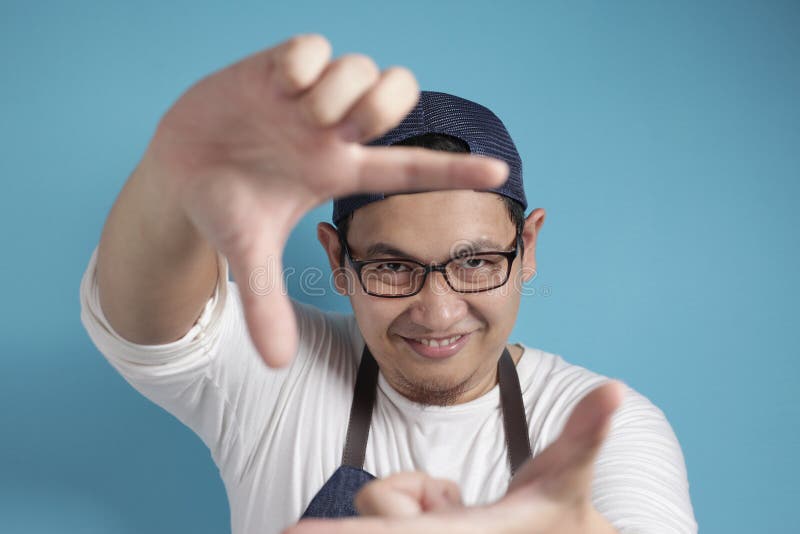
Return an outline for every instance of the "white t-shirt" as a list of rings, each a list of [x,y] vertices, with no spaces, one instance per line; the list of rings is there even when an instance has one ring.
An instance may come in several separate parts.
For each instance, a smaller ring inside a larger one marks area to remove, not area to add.
[[[204,441],[218,467],[228,495],[233,534],[276,533],[297,521],[314,495],[340,464],[357,368],[364,344],[353,315],[327,312],[293,300],[299,327],[299,350],[291,366],[280,370],[270,369],[261,361],[247,333],[238,286],[228,279],[228,263],[220,253],[218,286],[195,325],[178,341],[160,345],[137,345],[115,334],[101,311],[95,274],[96,248],[81,282],[81,320],[93,342],[112,365],[137,391],[178,418]],[[417,405],[396,392],[380,373],[364,468],[379,478],[401,471],[419,470],[458,482],[466,505],[495,501],[505,493],[510,479],[498,386],[474,401],[447,407]],[[592,490],[593,505],[622,533],[695,533],[697,529],[690,498],[684,458],[676,436],[661,410],[633,389],[627,387],[623,403],[613,416],[611,429],[597,459]],[[526,346],[517,367],[535,456],[556,439],[577,402],[608,378],[564,361],[560,356]]]

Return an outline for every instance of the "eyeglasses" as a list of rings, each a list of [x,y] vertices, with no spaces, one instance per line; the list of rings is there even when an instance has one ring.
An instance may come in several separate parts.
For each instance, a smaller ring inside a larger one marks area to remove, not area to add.
[[[392,298],[413,296],[421,291],[430,272],[441,272],[451,289],[460,293],[476,293],[498,288],[507,283],[513,262],[521,247],[521,233],[518,231],[515,237],[514,249],[510,251],[497,251],[473,253],[468,251],[461,252],[442,264],[425,264],[415,260],[406,258],[385,258],[366,260],[353,259],[344,235],[339,231],[339,238],[349,262],[357,273],[360,282],[367,295]]]

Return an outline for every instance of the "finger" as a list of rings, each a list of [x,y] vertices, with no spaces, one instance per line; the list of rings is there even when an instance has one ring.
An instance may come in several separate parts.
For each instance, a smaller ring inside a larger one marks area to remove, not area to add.
[[[340,193],[349,194],[360,192],[394,192],[416,190],[457,189],[478,189],[498,187],[508,178],[508,165],[502,160],[470,154],[458,154],[415,147],[397,147],[361,147],[355,179],[343,185],[347,190]]]
[[[387,69],[381,73],[379,78],[353,107],[345,118],[340,128],[343,138],[348,141],[366,141],[379,136],[398,124],[413,109],[417,102],[420,94],[418,84],[413,74],[407,68],[394,66]]]
[[[429,479],[426,485],[422,501],[422,507],[425,512],[449,510],[462,507],[463,503],[458,485],[453,481],[445,479]]]
[[[324,36],[317,34],[301,34],[292,37],[268,51],[270,61],[275,81],[286,95],[291,96],[298,94],[312,86],[319,77],[330,60],[332,53],[332,46]]]
[[[380,518],[376,517],[349,519],[323,520],[316,519],[310,520],[303,520],[283,532],[283,534],[426,534],[485,534],[490,531],[500,534],[526,531],[523,525],[510,523],[505,518],[480,516],[473,513],[464,515],[446,514],[427,514],[411,518]]]
[[[336,519],[332,520],[306,519],[285,530],[281,534],[407,534],[411,532],[418,534],[426,534],[426,531],[421,530],[414,525],[410,525],[402,519],[368,518],[361,518],[357,519]],[[433,534],[436,530],[429,530],[427,532]]]
[[[611,416],[622,401],[625,385],[618,381],[612,380],[601,385],[592,390],[576,405],[567,422],[562,433],[565,439],[569,439],[577,445],[593,445],[601,442],[607,431]]]
[[[593,390],[582,399],[573,410],[559,438],[533,459],[524,465],[514,478],[509,487],[509,492],[530,488],[547,493],[553,500],[569,502],[586,501],[590,496],[594,462],[609,429],[613,413],[621,403],[624,393],[625,385],[617,381],[609,381]]]
[[[373,60],[367,56],[360,54],[350,54],[341,57],[329,64],[318,80],[300,99],[300,103],[312,125],[327,127],[339,122],[348,111],[379,78],[380,72]]]
[[[354,502],[356,509],[360,515],[367,516],[374,515],[392,517],[405,517],[418,515],[422,511],[421,500],[424,474],[417,472],[399,473],[385,479],[377,479],[366,484],[356,495]]]
[[[460,491],[456,483],[450,480],[434,478],[422,472],[400,472],[384,479],[379,479],[366,484],[357,494],[355,498],[355,506],[361,516],[374,515],[396,517],[406,517],[418,515],[423,512],[449,509],[461,505]]]
[[[289,363],[297,350],[297,330],[295,314],[284,285],[282,257],[281,253],[282,247],[280,243],[267,241],[249,246],[241,252],[228,255],[231,271],[239,289],[242,301],[246,323],[252,343],[266,364],[271,367],[280,367]]]

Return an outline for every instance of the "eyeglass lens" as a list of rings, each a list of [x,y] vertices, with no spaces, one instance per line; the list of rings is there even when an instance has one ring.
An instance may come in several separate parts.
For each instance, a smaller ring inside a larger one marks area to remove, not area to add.
[[[474,292],[487,290],[505,284],[509,271],[508,265],[509,261],[507,256],[487,253],[456,258],[447,263],[445,270],[447,281],[456,292]],[[425,279],[426,268],[414,262],[399,260],[389,260],[385,262],[373,262],[363,265],[361,272],[361,280],[367,292],[379,295],[396,296],[412,294],[420,290]]]

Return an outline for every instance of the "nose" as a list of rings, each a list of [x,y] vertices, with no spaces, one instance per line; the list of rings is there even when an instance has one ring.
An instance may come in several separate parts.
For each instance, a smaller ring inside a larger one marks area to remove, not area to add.
[[[430,331],[440,333],[451,332],[454,326],[463,320],[468,311],[468,307],[461,294],[452,290],[445,279],[443,273],[437,271],[433,271],[428,274],[427,279],[419,293],[415,296],[415,300],[411,307],[410,318],[413,322],[421,326],[427,327]]]

